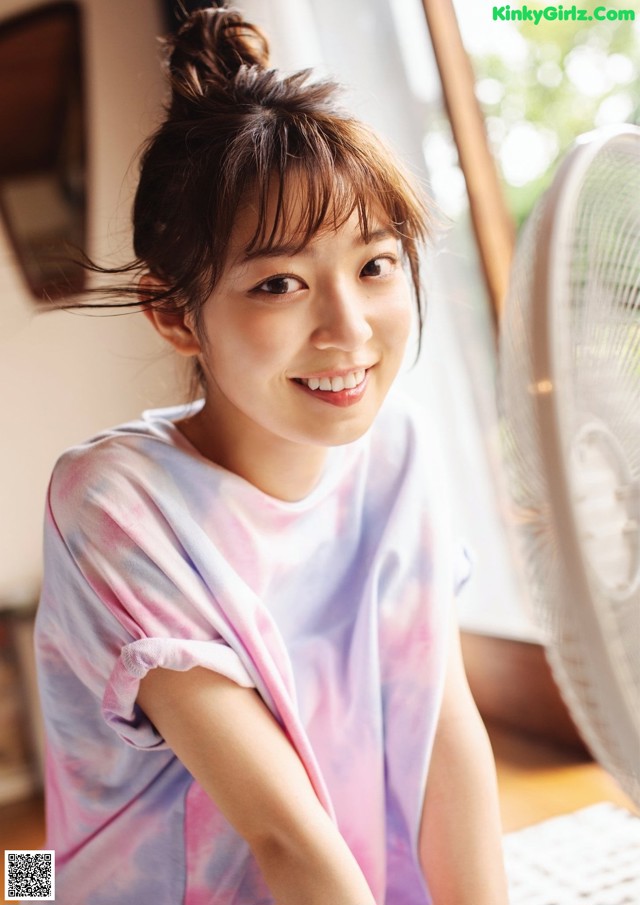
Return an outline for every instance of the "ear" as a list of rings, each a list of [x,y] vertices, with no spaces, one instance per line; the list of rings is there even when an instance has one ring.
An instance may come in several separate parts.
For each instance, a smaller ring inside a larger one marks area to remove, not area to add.
[[[198,355],[201,351],[201,346],[193,326],[193,318],[187,313],[180,309],[171,312],[160,308],[156,308],[150,303],[143,310],[144,315],[158,333],[181,355],[190,356]],[[151,274],[146,274],[141,277],[139,285],[141,302],[148,301],[149,295],[147,291],[151,289],[151,294],[163,288],[162,282]]]

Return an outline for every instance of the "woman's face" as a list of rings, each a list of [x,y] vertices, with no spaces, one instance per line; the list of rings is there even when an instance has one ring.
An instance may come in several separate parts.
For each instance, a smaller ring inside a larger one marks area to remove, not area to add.
[[[370,427],[402,361],[412,319],[412,300],[408,281],[402,266],[400,244],[383,218],[371,223],[369,242],[363,240],[356,213],[339,228],[322,230],[301,252],[284,247],[253,256],[245,251],[256,225],[256,214],[248,209],[235,226],[225,271],[202,310],[198,333],[198,356],[206,376],[206,403],[191,439],[213,459],[228,468],[244,473],[233,461],[242,455],[265,459],[280,454],[289,457],[354,441]]]

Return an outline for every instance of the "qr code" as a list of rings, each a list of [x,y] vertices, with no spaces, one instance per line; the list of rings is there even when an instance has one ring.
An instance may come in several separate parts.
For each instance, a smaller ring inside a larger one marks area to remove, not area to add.
[[[52,901],[55,899],[55,853],[51,850],[17,850],[15,851],[5,851],[5,899]]]

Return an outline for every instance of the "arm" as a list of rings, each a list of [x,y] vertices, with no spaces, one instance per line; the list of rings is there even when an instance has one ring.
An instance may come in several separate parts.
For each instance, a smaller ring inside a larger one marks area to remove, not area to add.
[[[501,850],[501,832],[494,761],[488,737],[470,692],[463,665],[458,628],[453,625],[442,707],[434,744],[424,803],[419,844],[420,859],[435,905],[506,905],[508,897]]]
[[[142,681],[137,701],[173,751],[249,845],[279,905],[376,905],[361,871],[342,837],[318,800],[299,757],[257,693],[199,666],[184,673],[159,668],[151,671]]]

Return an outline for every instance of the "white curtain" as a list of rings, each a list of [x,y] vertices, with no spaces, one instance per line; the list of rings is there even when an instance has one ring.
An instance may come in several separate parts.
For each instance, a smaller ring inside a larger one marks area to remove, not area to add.
[[[531,639],[537,636],[529,615],[527,597],[513,537],[507,526],[507,497],[501,472],[495,399],[495,357],[480,275],[471,241],[464,256],[449,244],[453,231],[442,236],[425,264],[428,310],[420,362],[401,377],[406,389],[428,409],[444,451],[457,530],[475,552],[474,579],[460,596],[460,619],[463,627],[501,636]],[[239,4],[249,19],[263,25],[271,39],[274,64],[288,71],[312,66],[332,75],[346,87],[346,105],[388,139],[423,184],[438,183],[437,167],[428,173],[423,150],[431,121],[443,117],[440,87],[420,0],[244,0]]]

